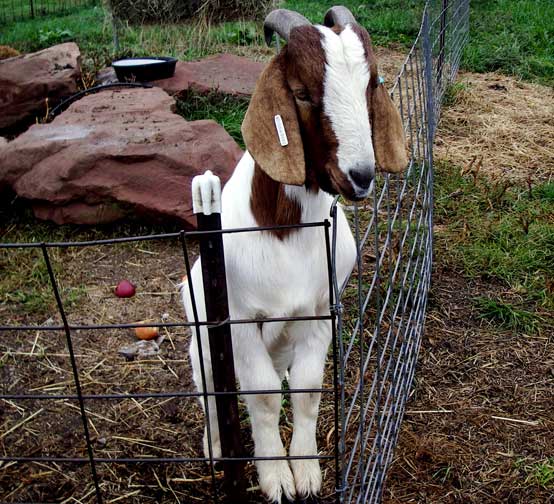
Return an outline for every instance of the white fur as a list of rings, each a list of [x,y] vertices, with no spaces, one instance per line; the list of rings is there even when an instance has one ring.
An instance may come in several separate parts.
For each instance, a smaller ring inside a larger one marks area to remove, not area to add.
[[[282,241],[267,232],[224,234],[225,256],[230,314],[233,319],[324,315],[329,313],[328,275],[324,231],[322,227],[295,230]],[[278,391],[288,370],[290,388],[321,388],[325,359],[331,339],[330,321],[265,322],[261,328],[256,324],[232,325],[232,336],[236,371],[242,390],[272,389]],[[280,502],[283,494],[292,500],[295,494],[302,496],[318,494],[321,487],[321,473],[318,460],[294,460],[289,463],[285,461],[260,461],[256,463],[261,489],[272,502]],[[279,434],[280,394],[244,395],[250,414],[256,456],[281,456],[287,454]],[[254,171],[254,161],[247,151],[222,191],[222,226],[226,228],[258,226],[250,209],[251,183]],[[294,430],[289,452],[290,456],[317,455],[316,428],[320,394],[291,394],[294,418]],[[302,209],[302,222],[321,221],[328,217],[333,198],[324,192],[310,193],[304,187],[286,186],[287,195],[297,201]],[[356,257],[356,246],[343,212],[339,207],[337,237],[337,273],[340,284],[353,268]],[[200,320],[206,320],[200,258],[191,271]],[[214,398],[209,398],[209,405],[213,451],[215,457],[221,456],[221,451]],[[208,391],[214,391],[207,332],[203,327],[201,336]],[[190,348],[194,380],[198,389],[202,390],[197,340],[193,330]],[[194,321],[189,290],[185,285],[182,292],[188,320]],[[205,432],[204,446],[207,457],[207,436]]]
[[[323,97],[323,109],[330,121],[338,141],[337,158],[339,167],[348,177],[354,188],[356,187],[349,174],[351,170],[363,168],[371,170],[372,178],[375,170],[375,161],[367,103],[367,91],[370,75],[363,45],[357,34],[348,25],[338,34],[323,26],[317,26],[322,35],[322,44],[326,57]],[[357,194],[360,198],[367,196],[367,190],[362,190]]]

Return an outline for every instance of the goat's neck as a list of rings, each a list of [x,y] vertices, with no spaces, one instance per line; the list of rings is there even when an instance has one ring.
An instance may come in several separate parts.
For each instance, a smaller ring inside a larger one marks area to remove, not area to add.
[[[285,185],[272,179],[255,162],[250,198],[250,204],[251,210],[258,225],[263,226],[291,225],[300,224],[302,217],[302,209],[301,202],[288,194]],[[281,240],[296,230],[293,229],[283,229],[271,231],[274,234]]]

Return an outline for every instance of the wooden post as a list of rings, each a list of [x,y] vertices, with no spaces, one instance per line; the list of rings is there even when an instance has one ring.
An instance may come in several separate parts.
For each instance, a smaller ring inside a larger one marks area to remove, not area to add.
[[[230,326],[227,322],[229,314],[223,242],[221,233],[201,235],[199,239],[207,320],[218,323],[215,327],[208,327],[209,343],[215,392],[235,392],[230,394],[216,396],[217,416],[223,457],[243,457],[243,449],[240,437],[240,426],[231,334]],[[220,180],[208,170],[205,174],[194,178],[192,183],[193,201],[193,211],[197,215],[198,231],[221,230]],[[224,484],[227,501],[233,504],[239,504],[246,501],[246,491],[243,461],[227,461],[222,463],[224,472]]]

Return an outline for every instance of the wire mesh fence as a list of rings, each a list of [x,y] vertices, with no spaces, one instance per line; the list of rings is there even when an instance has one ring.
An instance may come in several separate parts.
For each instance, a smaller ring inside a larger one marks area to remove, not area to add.
[[[341,300],[338,321],[340,376],[340,480],[337,488],[342,502],[379,502],[383,492],[387,469],[391,461],[414,374],[423,328],[432,265],[433,223],[433,159],[432,146],[442,98],[448,86],[456,76],[463,47],[468,36],[469,0],[440,0],[427,2],[418,36],[401,69],[393,89],[393,95],[401,111],[407,137],[411,147],[411,159],[407,172],[399,176],[387,175],[374,180],[371,203],[353,208],[353,225],[359,249],[357,270],[345,285],[334,284],[336,298]]]
[[[98,0],[0,0],[0,24],[16,21],[20,21],[45,16],[63,14],[90,5],[98,4]]]
[[[287,390],[285,394],[322,393],[318,438],[319,454],[303,458],[317,458],[322,465],[324,478],[321,502],[380,502],[413,379],[423,328],[432,265],[433,187],[433,142],[442,96],[456,74],[468,30],[469,0],[432,0],[426,3],[419,34],[401,69],[391,92],[401,111],[411,151],[410,165],[404,174],[377,176],[367,202],[346,208],[358,246],[357,267],[346,282],[339,286],[335,271],[337,199],[328,220],[300,225],[314,228],[324,236],[329,280],[330,310],[325,315],[268,319],[236,320],[228,319],[182,321],[182,317],[146,323],[115,322],[101,314],[75,315],[71,291],[60,267],[70,250],[82,255],[93,249],[101,258],[120,247],[162,243],[181,255],[180,263],[190,280],[191,260],[196,254],[196,243],[204,244],[228,233],[259,233],[270,228],[213,230],[209,227],[197,231],[75,242],[0,244],[2,254],[35,254],[43,266],[37,280],[48,286],[59,314],[47,323],[37,323],[27,316],[20,324],[1,323],[0,337],[17,342],[2,356],[2,402],[13,414],[6,416],[1,437],[0,471],[12,479],[0,498],[4,502],[60,502],[64,497],[99,503],[124,499],[128,502],[223,502],[229,495],[217,461],[227,470],[252,461],[249,441],[243,443],[244,452],[215,456],[210,446],[209,457],[202,457],[198,441],[189,443],[188,430],[201,439],[202,422],[193,415],[195,399],[238,397],[231,384],[212,392],[204,385],[203,392],[197,392],[184,377],[190,373],[182,348],[175,344],[175,359],[163,361],[165,374],[173,373],[174,381],[162,379],[159,371],[140,365],[141,390],[129,384],[129,370],[97,349],[120,332],[145,325],[162,331],[190,329],[193,339],[205,325],[211,330],[241,324],[322,320],[330,321],[334,333],[322,389]],[[51,341],[63,334],[54,354],[38,355],[36,341],[45,335]],[[54,440],[48,447],[42,446],[37,422],[47,423]],[[29,375],[25,377],[15,356],[21,354],[42,360],[26,364]],[[42,478],[56,482],[49,492],[28,490]],[[263,502],[253,483],[243,502]],[[100,367],[109,368],[104,377],[91,388],[91,378]],[[240,431],[249,428],[241,404],[237,413]],[[283,390],[247,390],[240,394],[281,394]],[[184,498],[172,485],[188,485],[192,490]],[[155,421],[148,440],[144,425],[152,415]],[[290,407],[283,403],[285,437]],[[43,383],[38,387],[33,366],[39,367]],[[124,425],[136,430],[136,435],[123,434]],[[32,342],[30,351],[21,351],[24,340]],[[250,479],[253,471],[247,468],[240,477]],[[123,403],[132,403],[133,411],[122,411]],[[91,341],[98,341],[93,352],[86,348]],[[92,271],[100,259],[89,260]],[[241,432],[228,432],[240,441]],[[184,417],[175,412],[175,407],[186,412]],[[39,472],[23,471],[33,465]],[[64,488],[70,475],[73,486]],[[137,484],[143,476],[150,484]],[[248,485],[244,480],[240,486],[243,493]],[[269,459],[292,459],[286,456]]]

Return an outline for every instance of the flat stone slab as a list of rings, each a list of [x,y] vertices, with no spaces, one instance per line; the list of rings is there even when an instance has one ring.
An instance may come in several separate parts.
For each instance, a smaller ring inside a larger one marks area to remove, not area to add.
[[[155,86],[160,87],[171,95],[178,97],[191,90],[203,93],[214,91],[233,96],[248,97],[252,95],[257,79],[266,64],[253,61],[247,58],[229,54],[221,54],[197,61],[189,62],[177,61],[174,77],[151,82]],[[97,78],[100,83],[118,82],[113,68],[108,67],[97,73]]]
[[[64,98],[77,92],[81,73],[79,48],[74,42],[61,44],[33,53],[0,60],[0,131],[15,128],[26,122],[33,121],[35,116],[45,117],[48,108],[52,108]]]
[[[187,121],[173,112],[175,100],[161,89],[132,88],[128,89],[107,90],[85,97],[74,103],[51,123],[35,125],[14,140],[0,146],[0,186],[9,185],[20,197],[31,200],[36,217],[60,223],[95,224],[114,221],[130,215],[148,220],[163,218],[174,220],[187,227],[195,227],[190,190],[192,178],[208,169],[221,177],[223,184],[228,179],[243,151],[223,128],[213,121]]]

